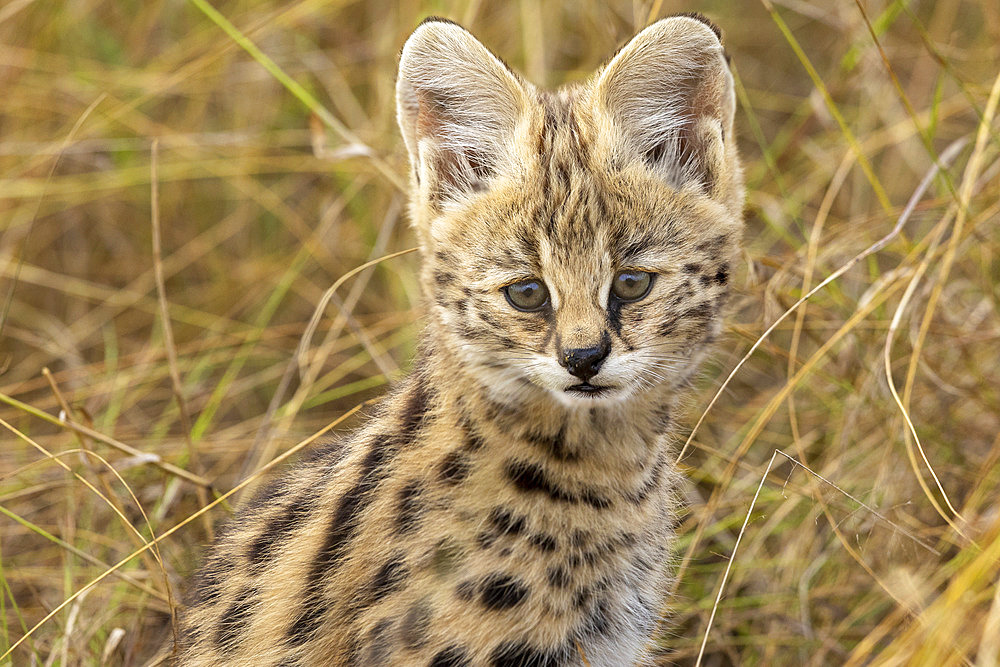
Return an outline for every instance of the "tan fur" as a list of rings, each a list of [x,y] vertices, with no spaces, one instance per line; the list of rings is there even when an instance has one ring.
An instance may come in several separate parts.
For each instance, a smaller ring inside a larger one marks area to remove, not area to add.
[[[397,92],[400,126],[411,160],[413,187],[411,214],[421,247],[429,323],[413,373],[394,390],[363,429],[314,454],[248,504],[220,536],[194,583],[183,621],[179,665],[305,665],[560,666],[589,664],[596,667],[643,663],[667,588],[677,483],[668,444],[671,409],[716,334],[741,227],[742,183],[732,128],[734,105],[732,81],[716,33],[697,18],[677,17],[658,22],[640,33],[585,85],[544,93],[518,78],[462,28],[444,21],[424,22],[402,51]],[[609,388],[602,395],[582,395],[560,358],[606,339],[609,351],[592,383]],[[526,277],[545,281],[552,303],[540,312],[520,312],[508,303],[501,289]],[[648,297],[624,305],[608,294],[613,278],[626,268],[656,274]]]

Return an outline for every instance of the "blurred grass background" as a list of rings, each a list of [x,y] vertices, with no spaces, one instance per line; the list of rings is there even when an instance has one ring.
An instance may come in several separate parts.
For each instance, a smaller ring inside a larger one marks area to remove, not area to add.
[[[1000,228],[998,220],[1000,132],[994,116],[1000,45],[1000,4],[959,0],[570,1],[554,2],[323,0],[215,2],[215,20],[203,1],[9,0],[0,6],[0,371],[0,665],[144,665],[170,633],[170,606],[229,501],[196,518],[198,509],[363,400],[376,396],[409,365],[420,317],[415,255],[396,257],[357,274],[339,290],[302,358],[295,351],[326,288],[356,266],[414,244],[405,219],[404,154],[394,121],[393,83],[398,49],[419,20],[435,13],[461,22],[530,80],[547,87],[584,78],[635,31],[658,17],[684,11],[703,11],[722,27],[739,81],[739,132],[748,183],[746,265],[725,338],[687,407],[685,430],[704,417],[683,457],[690,507],[681,526],[673,619],[660,638],[671,664],[695,664],[705,634],[703,665],[996,665],[1000,657]],[[888,233],[945,147],[963,137],[969,142],[918,202],[902,234],[817,293],[769,334],[706,413],[712,395],[760,335],[807,291]],[[179,529],[90,588],[89,584],[148,541],[187,520]],[[220,25],[227,21],[274,64],[270,72]],[[761,488],[735,557],[731,557],[759,484]],[[302,87],[296,96],[275,75],[276,68]],[[709,626],[724,572],[733,567]]]

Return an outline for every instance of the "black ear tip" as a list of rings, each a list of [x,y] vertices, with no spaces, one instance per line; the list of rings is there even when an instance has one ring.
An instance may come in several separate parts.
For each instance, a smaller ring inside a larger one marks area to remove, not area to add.
[[[708,18],[702,14],[697,12],[685,12],[683,13],[675,14],[674,16],[691,18],[700,22],[708,26],[720,41],[722,41],[722,31],[717,25]]]
[[[457,27],[462,27],[456,22],[446,18],[438,16],[429,16],[424,19],[418,25],[418,27],[428,23],[444,23],[459,26]]]

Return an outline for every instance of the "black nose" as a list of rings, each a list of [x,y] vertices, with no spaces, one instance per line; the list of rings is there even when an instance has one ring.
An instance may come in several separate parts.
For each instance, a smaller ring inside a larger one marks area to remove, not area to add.
[[[602,364],[610,350],[610,345],[603,341],[600,345],[592,347],[572,349],[563,351],[560,361],[567,368],[568,372],[586,382],[598,373]]]

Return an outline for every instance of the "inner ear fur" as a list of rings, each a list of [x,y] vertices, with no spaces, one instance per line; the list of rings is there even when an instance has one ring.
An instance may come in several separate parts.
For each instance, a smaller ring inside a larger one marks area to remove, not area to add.
[[[637,34],[595,77],[593,91],[595,104],[610,120],[626,159],[643,161],[677,188],[692,184],[710,193],[716,189],[732,140],[735,95],[733,81],[716,28],[700,17],[678,16],[658,21]]]
[[[408,152],[416,184],[433,201],[455,197],[481,189],[500,170],[503,159],[509,154],[511,141],[527,103],[524,85],[503,63],[463,28],[449,21],[434,19],[422,23],[403,46],[397,82],[397,117]]]

